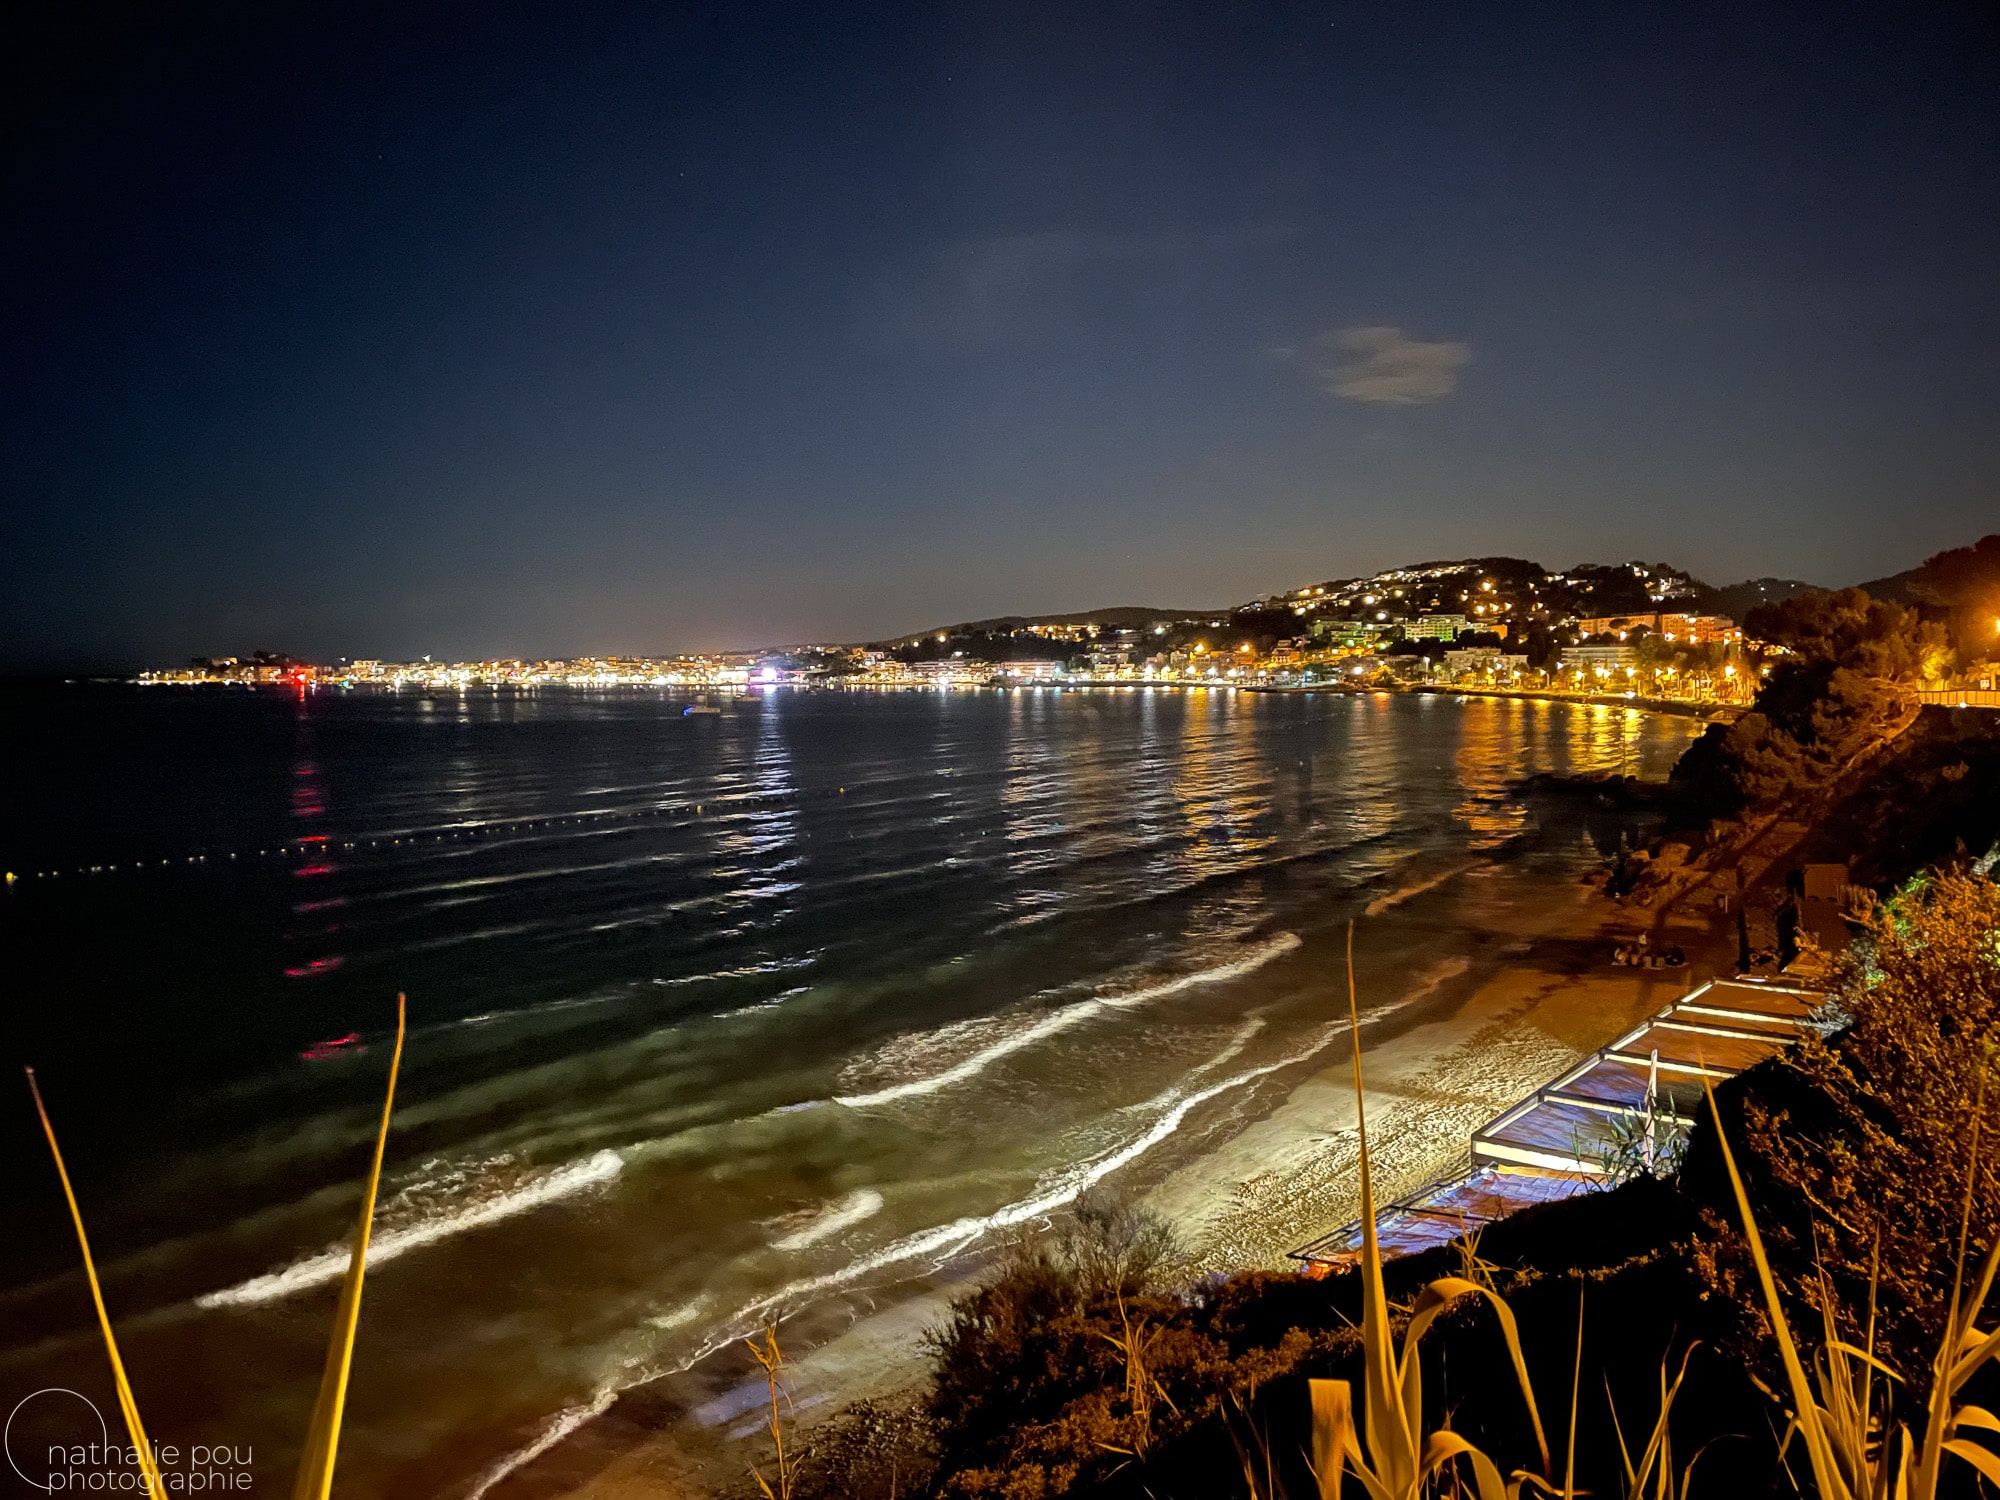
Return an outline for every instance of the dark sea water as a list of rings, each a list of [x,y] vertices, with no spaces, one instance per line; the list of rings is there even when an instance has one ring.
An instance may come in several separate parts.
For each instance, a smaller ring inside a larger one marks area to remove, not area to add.
[[[312,1397],[383,1081],[397,990],[408,992],[410,1024],[340,1468],[345,1496],[470,1496],[514,1456],[646,1377],[685,1367],[776,1314],[831,1320],[954,1267],[1096,1185],[1134,1191],[1272,1109],[1298,1079],[1346,1055],[1334,957],[1345,922],[1375,904],[1362,974],[1375,1025],[1397,1027],[1408,976],[1469,941],[1453,918],[1452,877],[1473,867],[1525,901],[1619,837],[1609,814],[1523,795],[1527,774],[1616,768],[1662,776],[1696,726],[1605,707],[1440,698],[1155,691],[819,694],[778,691],[690,717],[685,698],[642,690],[306,695],[51,685],[0,691],[1,866],[17,875],[0,900],[4,1059],[36,1065],[76,1180],[133,1378],[155,1439],[254,1446],[258,1493],[283,1489]],[[4,1085],[5,1236],[0,1241],[0,1409],[47,1384],[108,1391],[61,1198],[22,1085]]]

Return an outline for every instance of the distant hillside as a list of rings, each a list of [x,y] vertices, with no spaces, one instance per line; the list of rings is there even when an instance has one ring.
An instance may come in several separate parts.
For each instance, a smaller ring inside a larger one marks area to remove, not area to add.
[[[936,635],[1008,634],[1025,629],[1032,625],[1057,626],[1096,624],[1116,629],[1142,627],[1158,621],[1178,621],[1209,617],[1222,620],[1232,612],[1230,607],[1215,609],[1181,609],[1138,606],[1116,606],[1063,614],[1002,616],[941,626],[870,644],[878,649],[909,645]]]
[[[1863,590],[1872,598],[1890,601],[1913,607],[1920,602],[1911,586],[1924,570],[1920,565],[1892,575],[1852,585]]]
[[[1819,590],[1822,586],[1795,579],[1765,577],[1718,588],[1704,587],[1698,599],[1704,611],[1725,615],[1741,623],[1749,610],[1760,605],[1777,603],[1801,593]]]
[[[1415,563],[1365,576],[1336,578],[1233,605],[1204,609],[1121,606],[1050,615],[1014,614],[956,623],[871,643],[877,649],[906,651],[925,643],[977,639],[992,643],[1018,638],[1025,648],[1036,644],[1032,637],[1055,627],[1097,626],[1119,630],[1169,625],[1157,644],[1162,650],[1208,634],[1212,628],[1234,628],[1259,639],[1306,633],[1322,622],[1398,623],[1426,614],[1465,614],[1482,628],[1504,624],[1515,631],[1546,631],[1578,618],[1666,610],[1721,614],[1741,623],[1753,609],[1827,587],[1800,579],[1766,576],[1717,587],[1669,564],[1639,560],[1609,564],[1580,563],[1555,573],[1523,557],[1491,556]],[[1913,568],[1859,585],[1873,597],[1914,605],[1918,602],[1914,586],[1925,569]],[[1958,550],[1966,556],[1958,571],[1986,576],[2000,543],[1991,538],[1976,548]]]

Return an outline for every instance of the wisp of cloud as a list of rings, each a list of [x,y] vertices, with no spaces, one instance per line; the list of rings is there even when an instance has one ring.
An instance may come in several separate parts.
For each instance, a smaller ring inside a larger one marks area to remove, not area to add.
[[[1409,338],[1399,326],[1372,325],[1348,328],[1325,336],[1322,342],[1334,351],[1333,362],[1322,370],[1331,393],[1347,399],[1376,404],[1403,406],[1432,403],[1455,390],[1460,370],[1473,357],[1470,344],[1452,341],[1427,342]]]

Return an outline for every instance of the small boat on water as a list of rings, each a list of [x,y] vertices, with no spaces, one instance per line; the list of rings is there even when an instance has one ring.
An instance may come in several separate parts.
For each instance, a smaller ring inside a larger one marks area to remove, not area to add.
[[[683,716],[708,715],[719,715],[722,711],[720,707],[703,701],[687,704],[683,710]]]

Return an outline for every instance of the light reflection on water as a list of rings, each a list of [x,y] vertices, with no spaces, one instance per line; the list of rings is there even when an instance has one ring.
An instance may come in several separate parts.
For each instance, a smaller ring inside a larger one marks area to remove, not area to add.
[[[277,716],[218,775],[312,782],[281,822],[340,842],[340,968],[288,983],[281,954],[261,970],[221,969],[200,922],[256,955],[263,887],[215,888],[193,918],[183,992],[146,990],[114,946],[94,955],[105,985],[63,997],[79,1019],[139,1039],[148,1068],[122,1076],[59,1027],[31,1039],[46,1076],[74,1089],[188,1080],[93,1197],[121,1234],[105,1269],[140,1368],[178,1372],[163,1418],[186,1440],[254,1441],[279,1473],[311,1397],[325,1297],[309,1292],[199,1313],[187,1301],[318,1256],[343,1233],[351,1164],[368,1134],[378,1052],[302,1065],[296,1052],[378,1016],[394,988],[410,991],[415,1022],[385,1190],[417,1222],[370,1291],[365,1380],[350,1421],[342,1492],[402,1496],[456,1485],[604,1386],[689,1360],[778,1287],[825,1283],[943,1227],[1005,1214],[1116,1158],[1121,1179],[1140,1184],[1276,1103],[1327,1022],[1331,957],[1341,923],[1387,892],[1437,888],[1385,911],[1371,963],[1448,957],[1458,938],[1449,875],[1472,849],[1566,877],[1579,837],[1517,791],[1533,771],[1665,770],[1691,727],[1611,707],[1425,697],[1023,691],[958,696],[769,695],[697,717],[668,695],[597,693],[318,698],[299,708],[218,699],[213,713]],[[10,1343],[0,1373],[51,1380],[93,1367],[66,1283],[36,1280],[63,1261],[58,1220],[43,1216],[47,1242],[28,1293],[0,1294]],[[194,787],[201,823],[126,830],[163,843],[255,843],[264,830]],[[131,707],[130,742],[169,757],[179,703]],[[870,1273],[878,1297],[930,1265],[925,1252]],[[62,802],[96,792],[52,784],[47,860],[60,859]],[[202,1051],[204,1027],[244,1042],[227,1067]],[[273,950],[304,941],[289,898]],[[852,1109],[834,1096],[872,1093],[889,1102]]]

